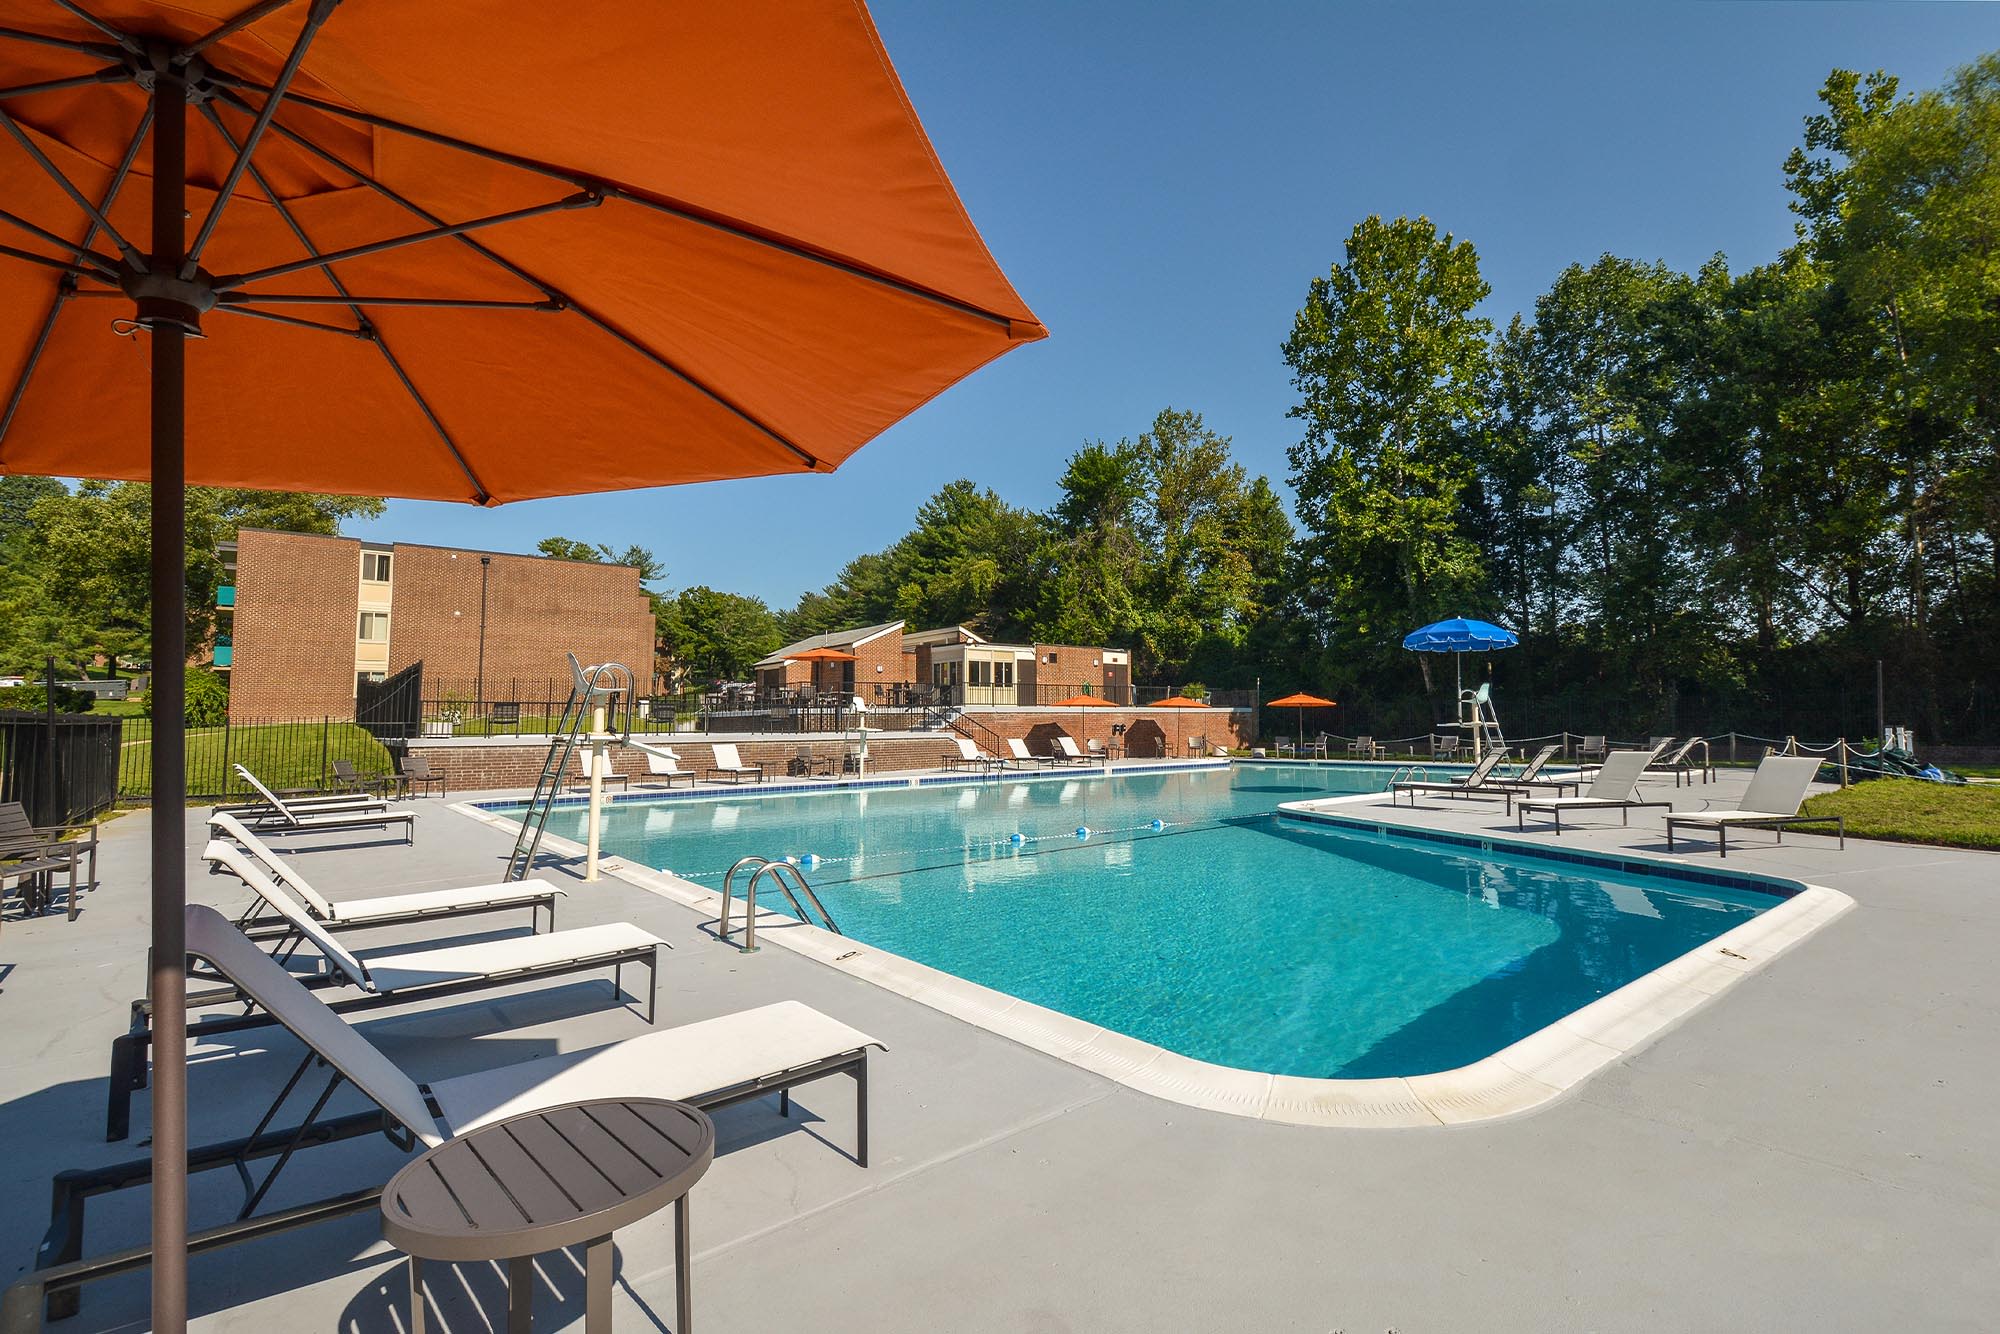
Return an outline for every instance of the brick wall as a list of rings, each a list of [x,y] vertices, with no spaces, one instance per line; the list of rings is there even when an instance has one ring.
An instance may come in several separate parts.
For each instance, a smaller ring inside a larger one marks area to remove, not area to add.
[[[873,702],[875,685],[908,679],[905,675],[913,658],[904,654],[902,631],[892,631],[860,646],[849,649],[856,654],[854,677],[856,693]]]
[[[354,667],[360,546],[357,540],[246,529],[238,535],[230,715],[237,722],[327,716],[351,716],[355,685]]]
[[[1049,644],[1037,644],[1033,646],[1037,663],[1036,681],[1046,701],[1060,693],[1081,691],[1087,685],[1093,694],[1104,694],[1107,677],[1102,662],[1105,653],[1101,647]],[[1059,661],[1052,663],[1045,661],[1050,653],[1055,653]]]
[[[487,577],[484,676],[487,699],[506,699],[519,687],[530,698],[541,698],[550,681],[568,682],[565,652],[574,652],[585,665],[614,660],[633,668],[641,691],[650,687],[655,631],[649,603],[632,568],[621,566],[494,554]],[[388,662],[392,673],[420,659],[425,665],[426,694],[469,688],[479,674],[481,570],[480,553],[397,543],[392,567],[393,601]]]
[[[1113,723],[1126,723],[1128,741],[1157,737],[1169,757],[1186,757],[1184,737],[1204,735],[1217,744],[1246,747],[1252,715],[1247,709],[1202,711],[1093,709],[1080,719],[1074,711],[1035,710],[980,711],[966,715],[967,726],[982,748],[1001,752],[1005,745],[992,740],[982,726],[1002,736],[1024,737],[1032,754],[1049,754],[1058,731],[1074,737],[1080,746],[1092,738],[1109,744]],[[533,787],[547,755],[547,741],[529,738],[519,743],[491,743],[480,740],[420,739],[412,744],[428,758],[434,771],[447,775],[447,791]],[[870,774],[941,767],[946,757],[958,753],[949,733],[931,737],[876,737],[869,744]],[[780,779],[800,746],[810,744],[819,755],[837,757],[849,744],[828,739],[812,742],[778,737],[735,742],[743,762],[767,766],[767,779]],[[700,774],[712,761],[712,740],[692,734],[659,735],[650,742],[670,746],[680,756],[680,768]],[[612,770],[643,782],[648,768],[645,754],[629,747],[612,748]],[[1135,747],[1134,758],[1148,757],[1148,750]]]

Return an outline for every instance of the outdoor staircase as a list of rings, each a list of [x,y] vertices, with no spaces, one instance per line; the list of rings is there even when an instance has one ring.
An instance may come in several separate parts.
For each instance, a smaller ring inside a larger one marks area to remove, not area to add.
[[[619,696],[632,697],[632,678],[629,668],[615,662],[584,668],[573,653],[566,655],[573,674],[573,685],[555,729],[551,732],[549,749],[527,811],[523,813],[516,842],[504,878],[509,883],[525,879],[536,857],[555,798],[559,795],[580,740],[589,735],[593,711],[599,704],[607,708],[607,724],[616,730],[616,706]]]

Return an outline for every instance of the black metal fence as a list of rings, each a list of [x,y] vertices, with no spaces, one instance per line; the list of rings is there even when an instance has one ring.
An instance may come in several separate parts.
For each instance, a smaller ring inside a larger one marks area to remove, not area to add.
[[[86,822],[113,805],[117,798],[124,718],[0,710],[0,801],[21,801],[32,824],[50,826]]]

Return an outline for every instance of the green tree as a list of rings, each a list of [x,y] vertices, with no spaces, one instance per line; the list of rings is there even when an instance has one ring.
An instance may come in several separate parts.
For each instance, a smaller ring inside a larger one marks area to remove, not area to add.
[[[1290,415],[1303,422],[1304,438],[1289,451],[1299,520],[1306,531],[1300,550],[1300,575],[1307,604],[1320,610],[1340,651],[1383,661],[1402,630],[1449,611],[1479,588],[1483,575],[1477,549],[1465,534],[1464,492],[1472,477],[1469,440],[1482,421],[1490,357],[1490,323],[1472,313],[1489,292],[1471,244],[1439,233],[1428,219],[1370,217],[1352,229],[1342,262],[1312,284],[1282,350],[1300,398]],[[1417,655],[1428,684],[1429,661]]]
[[[759,599],[696,585],[659,601],[656,613],[660,646],[685,683],[700,684],[744,677],[752,664],[786,642],[777,616]]]
[[[536,552],[545,557],[590,563],[606,563],[633,567],[639,571],[641,585],[651,585],[664,579],[667,573],[664,566],[650,549],[631,544],[621,552],[606,544],[595,544],[558,536],[552,536],[539,541]]]

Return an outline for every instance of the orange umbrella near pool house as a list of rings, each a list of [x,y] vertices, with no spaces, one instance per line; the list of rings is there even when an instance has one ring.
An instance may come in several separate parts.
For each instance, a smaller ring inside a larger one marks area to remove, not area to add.
[[[1292,707],[1297,710],[1298,728],[1296,739],[1299,743],[1303,744],[1303,709],[1310,707],[1316,708],[1323,707],[1327,708],[1338,707],[1335,701],[1302,692],[1299,692],[1268,702],[1267,707]]]
[[[834,468],[884,429],[980,366],[1046,333],[983,246],[935,155],[861,4],[779,0],[750,5],[672,6],[577,0],[561,9],[452,0],[0,0],[0,471],[153,482],[152,637],[154,716],[182,717],[185,483],[339,492],[495,504],[534,497]],[[185,1328],[186,1224],[184,826],[166,817],[152,825],[153,1327],[168,1334]],[[184,737],[163,724],[151,749],[156,810],[184,806]]]
[[[822,689],[819,683],[819,664],[824,663],[846,662],[851,663],[859,660],[856,654],[831,647],[816,647],[791,656],[790,661],[813,663],[813,682],[815,691]]]
[[[1177,709],[1205,709],[1211,707],[1204,701],[1185,696],[1169,696],[1157,702],[1153,707]],[[1183,747],[1186,739],[1184,727],[1177,727],[1177,751]]]

